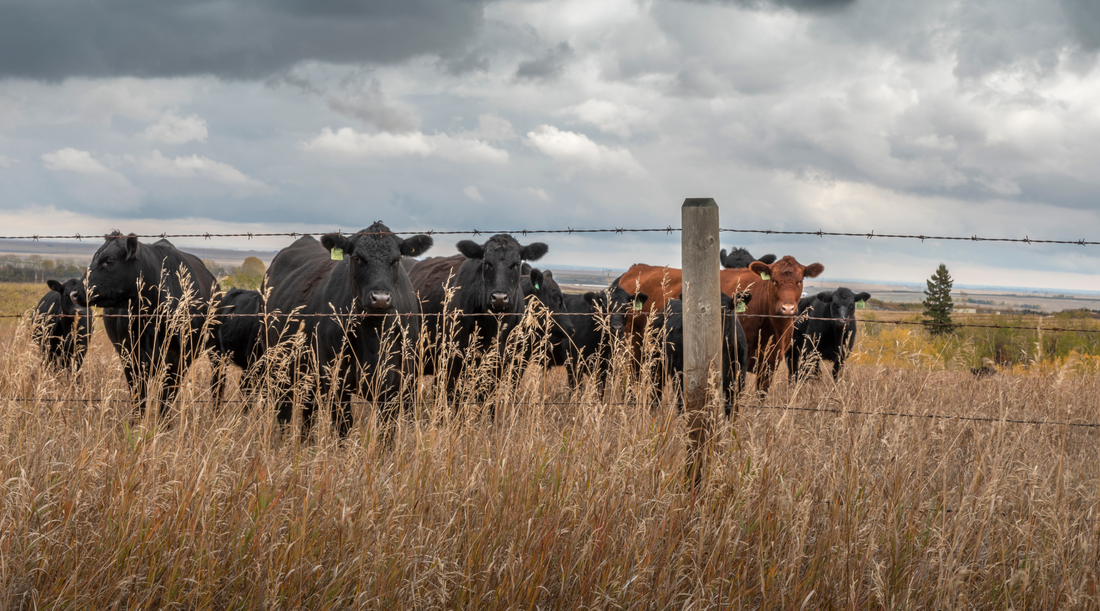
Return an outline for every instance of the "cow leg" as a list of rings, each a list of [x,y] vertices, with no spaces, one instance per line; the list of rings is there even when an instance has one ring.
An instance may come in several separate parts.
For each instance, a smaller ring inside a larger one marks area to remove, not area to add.
[[[844,360],[843,355],[837,355],[835,360],[833,364],[833,375],[834,381],[838,381],[844,364]]]

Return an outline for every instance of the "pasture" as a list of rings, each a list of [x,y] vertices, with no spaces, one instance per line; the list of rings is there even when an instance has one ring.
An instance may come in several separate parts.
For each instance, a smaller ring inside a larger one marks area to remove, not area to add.
[[[372,419],[370,406],[359,404],[355,428],[342,442],[322,426],[306,444],[279,426],[266,399],[231,393],[229,405],[215,411],[208,401],[210,372],[205,359],[188,374],[169,423],[132,415],[121,367],[99,324],[82,374],[45,371],[24,322],[0,326],[0,599],[3,608],[653,608],[1015,608],[1096,607],[1100,547],[1100,429],[1056,424],[1017,424],[1005,420],[1100,423],[1100,382],[1086,353],[1033,353],[992,377],[976,379],[967,369],[986,347],[978,333],[940,344],[917,327],[864,326],[845,375],[792,387],[781,374],[764,403],[747,402],[734,422],[718,417],[702,486],[685,482],[686,438],[675,405],[640,402],[651,382],[626,382],[624,364],[618,362],[604,398],[591,385],[571,393],[562,370],[532,369],[496,389],[492,422],[480,405],[447,410],[432,378],[421,380],[414,404],[389,428]],[[888,417],[865,412],[896,412],[918,417]]]

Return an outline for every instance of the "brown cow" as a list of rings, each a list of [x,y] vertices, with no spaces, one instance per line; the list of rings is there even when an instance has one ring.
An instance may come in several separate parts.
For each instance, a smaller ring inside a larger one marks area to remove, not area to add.
[[[793,318],[767,318],[766,315],[795,316],[802,291],[804,277],[818,277],[825,269],[819,262],[804,267],[789,255],[771,264],[754,261],[749,268],[720,270],[721,292],[731,296],[740,291],[749,291],[753,296],[747,307],[746,316],[740,320],[748,337],[749,369],[757,374],[757,388],[765,393],[770,387],[772,374],[790,345],[793,328]],[[649,312],[661,312],[667,300],[677,298],[682,292],[682,269],[636,264],[613,283],[632,294],[643,292],[650,296],[639,313],[627,319],[626,331],[633,344],[635,359],[641,360],[641,345]],[[760,274],[766,274],[771,278],[765,282]]]
[[[749,290],[753,296],[741,321],[748,338],[749,358],[748,370],[756,372],[756,384],[758,391],[766,394],[770,387],[772,375],[792,342],[793,325],[803,288],[803,279],[818,277],[824,270],[824,266],[818,262],[804,267],[791,256],[786,256],[769,265],[756,260],[746,269],[728,269],[721,272],[723,289]],[[765,273],[770,280],[763,280]]]

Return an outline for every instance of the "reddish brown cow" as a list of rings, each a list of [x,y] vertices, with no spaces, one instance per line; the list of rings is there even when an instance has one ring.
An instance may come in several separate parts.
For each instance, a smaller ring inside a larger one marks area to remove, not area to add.
[[[749,358],[749,370],[757,373],[757,388],[765,393],[770,387],[772,374],[791,343],[794,318],[768,318],[756,315],[796,316],[805,277],[815,278],[825,270],[819,262],[804,267],[789,255],[771,264],[754,261],[749,268],[720,270],[721,292],[731,296],[740,291],[749,291],[752,295],[745,317],[740,319],[748,338]],[[640,362],[642,341],[649,312],[661,312],[667,300],[677,298],[682,292],[682,269],[636,264],[614,282],[630,294],[646,293],[649,297],[644,306],[636,315],[627,317],[626,331],[631,340],[635,358]],[[771,278],[765,282],[760,274],[766,274]]]
[[[793,323],[803,288],[803,279],[818,277],[825,269],[819,262],[804,267],[791,256],[786,256],[769,265],[755,260],[748,269],[729,269],[721,271],[723,291],[727,290],[727,285],[733,290],[748,290],[753,296],[741,321],[748,338],[749,358],[748,369],[757,373],[756,383],[758,391],[766,394],[770,387],[772,375],[792,342]],[[765,274],[769,276],[769,280],[762,280]],[[781,316],[770,318],[765,315]]]

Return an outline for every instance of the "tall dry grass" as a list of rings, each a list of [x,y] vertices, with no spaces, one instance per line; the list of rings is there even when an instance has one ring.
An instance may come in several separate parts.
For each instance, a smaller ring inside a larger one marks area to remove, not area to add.
[[[1093,375],[1031,371],[981,379],[953,370],[868,361],[850,367],[839,382],[816,381],[793,388],[780,380],[764,408],[744,406],[736,424],[719,418],[701,488],[684,482],[685,437],[675,406],[637,405],[638,388],[616,372],[604,401],[592,386],[570,393],[563,372],[531,369],[499,391],[495,417],[447,409],[432,379],[422,381],[415,404],[388,430],[359,405],[357,425],[343,442],[322,426],[308,444],[278,426],[262,392],[216,412],[209,405],[209,370],[202,364],[187,377],[170,424],[156,422],[155,409],[135,421],[116,355],[99,332],[80,376],[44,371],[24,328],[7,328],[0,339],[0,606],[13,609],[52,608],[679,608],[1080,608],[1097,606],[1099,431],[1088,428],[806,412],[771,408],[793,407],[1100,423],[1100,382]]]

